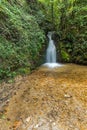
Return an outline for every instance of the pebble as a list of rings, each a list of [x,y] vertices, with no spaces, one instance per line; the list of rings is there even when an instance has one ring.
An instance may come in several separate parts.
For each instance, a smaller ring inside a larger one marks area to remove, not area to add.
[[[53,125],[56,125],[55,121],[54,123],[53,121]]]
[[[73,96],[66,94],[63,96],[66,98],[71,98]]]
[[[26,122],[29,122],[31,118],[29,116],[27,119],[26,117]]]
[[[39,125],[38,124],[33,128],[38,128]]]

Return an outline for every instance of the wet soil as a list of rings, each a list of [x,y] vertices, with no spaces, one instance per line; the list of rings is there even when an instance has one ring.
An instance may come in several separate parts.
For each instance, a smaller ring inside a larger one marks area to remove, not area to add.
[[[72,64],[68,64],[61,67],[53,68],[41,67],[36,70],[31,74],[25,78],[22,79],[16,83],[10,84],[15,87],[15,93],[9,99],[9,101],[5,107],[5,111],[1,114],[0,119],[0,130],[87,130],[87,66],[81,66]]]

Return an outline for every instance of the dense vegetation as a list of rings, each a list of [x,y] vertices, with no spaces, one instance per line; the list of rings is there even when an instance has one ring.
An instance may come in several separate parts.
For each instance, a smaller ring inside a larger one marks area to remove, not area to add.
[[[46,39],[45,34],[49,31],[55,31],[55,37],[54,35],[57,44],[56,45],[58,49],[57,52],[60,53],[60,58],[62,62],[73,62],[87,65],[87,12],[87,7],[86,0],[80,1],[82,0],[21,0],[1,0],[0,3],[0,79],[6,78],[8,77],[12,77],[19,73],[27,73],[39,63],[40,57],[42,53],[44,45],[45,46],[46,46],[45,39]]]
[[[86,0],[52,0],[38,0],[43,3],[44,6],[43,11],[49,24],[47,29],[50,30],[55,30],[57,35],[57,42],[59,43],[58,47],[60,48],[60,53],[62,60],[62,61],[69,62],[73,62],[83,64],[87,64],[87,7]]]
[[[30,69],[34,68],[37,64],[40,57],[39,53],[43,45],[45,36],[44,37],[44,33],[40,28],[35,17],[32,12],[32,8],[29,5],[25,0],[19,1],[21,0],[2,0],[0,4],[0,31],[1,35],[0,36],[0,79],[2,79],[6,77],[10,77],[14,76],[18,73],[27,73],[31,70]]]

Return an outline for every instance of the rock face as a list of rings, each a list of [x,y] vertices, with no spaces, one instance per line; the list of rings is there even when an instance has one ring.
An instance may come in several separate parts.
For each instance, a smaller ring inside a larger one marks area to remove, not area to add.
[[[0,118],[0,126],[1,130],[87,130],[87,79],[87,66],[82,66],[69,64],[67,65],[55,68],[40,67],[30,75],[26,77],[26,78],[19,86],[20,89],[16,91],[18,92],[11,99],[8,105],[4,114],[4,118]],[[4,122],[4,127],[3,125]]]

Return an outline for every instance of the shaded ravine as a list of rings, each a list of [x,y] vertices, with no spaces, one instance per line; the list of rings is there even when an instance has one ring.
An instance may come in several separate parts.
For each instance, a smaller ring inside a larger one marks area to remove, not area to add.
[[[27,76],[23,83],[19,85],[20,88],[16,94],[12,98],[9,103],[7,108],[6,109],[5,117],[4,119],[0,119],[0,126],[1,130],[87,130],[87,67],[85,66],[81,66],[72,64],[68,64],[61,67],[55,68],[50,69],[52,68],[41,67],[37,69],[39,70],[34,71],[31,75]]]

